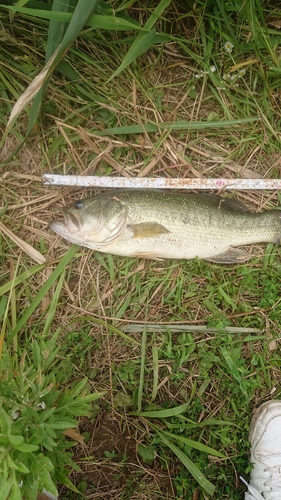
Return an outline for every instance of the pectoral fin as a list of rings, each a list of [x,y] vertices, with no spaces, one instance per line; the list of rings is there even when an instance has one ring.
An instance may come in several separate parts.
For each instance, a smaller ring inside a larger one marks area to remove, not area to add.
[[[134,238],[150,238],[166,233],[170,233],[170,231],[165,227],[159,223],[155,222],[145,222],[143,223],[135,224],[131,224],[127,226],[132,232]]]
[[[226,252],[213,256],[214,257],[205,258],[205,260],[212,262],[223,264],[234,264],[234,263],[238,264],[247,261],[250,257],[251,259],[251,254],[244,250],[242,250],[238,248],[234,248],[230,247]]]

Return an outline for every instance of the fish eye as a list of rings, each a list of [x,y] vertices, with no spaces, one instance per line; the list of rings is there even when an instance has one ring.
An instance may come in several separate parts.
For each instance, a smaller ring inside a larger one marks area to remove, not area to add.
[[[74,208],[78,210],[82,209],[84,206],[84,202],[80,200],[81,201],[76,201],[74,205]]]

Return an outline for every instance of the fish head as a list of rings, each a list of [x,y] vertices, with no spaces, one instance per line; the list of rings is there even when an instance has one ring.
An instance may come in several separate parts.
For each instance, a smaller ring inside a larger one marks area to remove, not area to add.
[[[127,220],[127,208],[117,197],[111,197],[109,193],[108,195],[100,195],[74,202],[71,206],[62,209],[62,213],[64,220],[55,220],[50,223],[49,227],[65,239],[73,243],[95,249],[103,248],[111,243],[121,236],[125,228]]]

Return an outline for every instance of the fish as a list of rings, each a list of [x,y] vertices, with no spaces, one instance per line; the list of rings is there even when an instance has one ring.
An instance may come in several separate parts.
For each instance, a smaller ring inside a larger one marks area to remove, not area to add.
[[[252,212],[239,200],[206,193],[176,193],[163,190],[132,190],[107,191],[75,202],[70,206],[62,209],[63,220],[54,220],[48,225],[52,230],[67,241],[96,251],[130,257],[153,259],[189,259],[198,258],[217,263],[228,264],[245,262],[252,256],[247,250],[235,247],[257,243],[270,242],[281,245],[281,212],[275,209],[267,210],[258,213]]]

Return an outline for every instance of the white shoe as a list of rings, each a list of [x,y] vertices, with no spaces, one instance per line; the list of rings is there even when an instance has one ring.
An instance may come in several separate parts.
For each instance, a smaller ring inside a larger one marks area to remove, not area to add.
[[[272,400],[261,405],[253,416],[250,428],[249,440],[251,444],[251,461],[254,465],[251,474],[250,483],[248,486],[248,491],[245,495],[245,500],[281,500],[281,400]],[[245,484],[247,483],[242,479]]]

